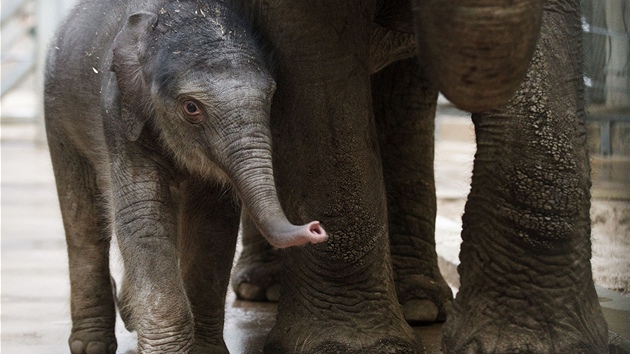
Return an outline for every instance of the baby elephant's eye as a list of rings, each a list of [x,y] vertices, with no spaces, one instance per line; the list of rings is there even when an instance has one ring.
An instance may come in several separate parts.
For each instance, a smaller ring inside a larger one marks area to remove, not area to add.
[[[201,112],[198,107],[197,104],[192,101],[185,101],[183,104],[185,110],[187,114],[192,115],[197,115],[201,113]]]
[[[196,102],[189,100],[187,100],[183,102],[182,107],[183,110],[186,115],[186,118],[192,123],[199,123],[203,121],[203,119],[202,110],[201,110]]]

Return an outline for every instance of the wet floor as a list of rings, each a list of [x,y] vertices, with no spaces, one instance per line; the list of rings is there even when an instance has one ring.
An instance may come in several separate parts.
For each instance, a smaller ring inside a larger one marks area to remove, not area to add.
[[[2,353],[11,354],[68,353],[67,340],[71,326],[69,312],[69,285],[65,242],[47,150],[33,142],[35,128],[2,126],[2,172],[1,189],[2,198],[1,241],[1,339]],[[466,126],[458,130],[468,134],[439,140],[436,147],[436,170],[438,195],[440,208],[437,227],[440,262],[447,278],[455,287],[458,281],[456,272],[460,218],[468,186],[474,148],[471,128]],[[230,292],[226,304],[225,340],[232,353],[261,353],[265,337],[275,321],[276,305],[268,303],[254,303],[235,300],[234,294]],[[604,311],[611,328],[620,335],[622,342],[630,340],[630,297],[600,288],[599,292]],[[429,353],[439,353],[440,325],[414,328]],[[135,354],[135,335],[126,331],[119,320],[117,325],[118,353]],[[115,259],[112,266],[115,277],[120,275],[119,263]]]

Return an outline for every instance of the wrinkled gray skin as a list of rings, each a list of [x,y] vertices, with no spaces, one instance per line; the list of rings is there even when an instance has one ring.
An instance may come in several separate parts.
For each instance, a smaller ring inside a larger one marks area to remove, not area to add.
[[[275,84],[267,70],[262,51],[238,14],[219,1],[119,1],[87,0],[78,4],[51,44],[46,70],[45,93],[46,127],[64,223],[70,264],[72,329],[69,343],[72,354],[115,353],[115,297],[110,278],[108,259],[111,231],[116,233],[125,268],[119,307],[128,327],[138,332],[138,350],[142,353],[228,352],[222,338],[224,301],[239,223],[240,199],[248,215],[270,243],[279,248],[325,241],[326,234],[316,221],[295,227],[286,218],[277,199],[272,172],[269,109]]]
[[[402,316],[415,321],[441,320],[451,306],[444,328],[443,349],[449,353],[605,353],[607,330],[595,292],[590,268],[589,167],[585,139],[580,50],[580,17],[578,0],[542,2],[542,30],[523,25],[513,1],[501,10],[499,1],[473,1],[460,12],[452,2],[415,1],[419,61],[405,58],[407,39],[399,32],[410,32],[412,17],[405,1],[322,2],[271,0],[259,5],[259,24],[275,51],[278,89],[271,109],[276,175],[279,194],[290,216],[304,221],[313,216],[324,223],[331,239],[325,244],[273,253],[257,237],[249,222],[245,221],[245,248],[232,282],[241,298],[279,298],[278,318],[264,348],[271,353],[415,353],[423,351]],[[477,146],[471,190],[464,215],[460,273],[462,286],[454,303],[438,272],[434,244],[435,193],[433,179],[433,122],[438,88],[462,108],[474,111]],[[493,40],[508,45],[534,44],[531,58],[491,44]],[[507,65],[517,65],[527,77],[510,76]],[[507,104],[491,110],[503,99],[511,98]],[[504,23],[489,23],[489,18],[503,19]],[[498,9],[498,17],[484,16]],[[498,74],[485,69],[498,67]]]

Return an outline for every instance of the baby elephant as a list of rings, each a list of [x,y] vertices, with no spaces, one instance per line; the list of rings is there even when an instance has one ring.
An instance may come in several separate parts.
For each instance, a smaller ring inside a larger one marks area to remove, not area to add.
[[[72,332],[68,343],[73,354],[115,353],[115,296],[107,262],[112,231],[116,234],[125,267],[119,306],[127,326],[137,331],[139,353],[228,352],[222,338],[225,295],[239,226],[240,199],[246,212],[271,244],[278,248],[326,241],[327,235],[317,221],[298,227],[288,222],[277,199],[272,170],[269,113],[274,84],[252,29],[239,13],[221,0],[81,0],[57,33],[48,53],[45,84],[45,106],[46,126],[67,241],[71,286]]]

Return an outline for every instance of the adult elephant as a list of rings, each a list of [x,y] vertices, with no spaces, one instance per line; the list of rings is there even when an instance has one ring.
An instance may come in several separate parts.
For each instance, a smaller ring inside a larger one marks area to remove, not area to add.
[[[607,331],[592,281],[590,266],[589,171],[584,132],[580,58],[579,1],[545,1],[542,12],[537,2],[468,2],[416,1],[415,18],[421,60],[397,60],[407,56],[397,43],[407,42],[397,32],[410,31],[410,17],[406,1],[383,2],[303,1],[267,0],[254,3],[262,31],[275,51],[277,89],[273,103],[274,161],[280,198],[292,222],[320,219],[331,237],[326,244],[289,249],[283,252],[282,286],[277,321],[265,344],[268,352],[415,353],[421,351],[396,299],[402,303],[406,315],[423,319],[441,319],[449,306],[449,296],[436,268],[433,236],[435,207],[432,167],[432,122],[438,88],[463,109],[480,112],[473,115],[478,143],[472,185],[464,217],[460,272],[461,288],[444,328],[443,348],[448,352],[605,352]],[[262,288],[247,281],[269,275],[254,269],[255,262],[268,265],[270,253],[255,257],[261,251],[245,221],[246,248],[234,281],[240,295],[258,295]],[[506,107],[488,110],[511,97],[524,76],[536,42],[535,57],[522,86]],[[542,32],[537,43],[537,25],[542,13]],[[387,47],[386,56],[374,49]]]

